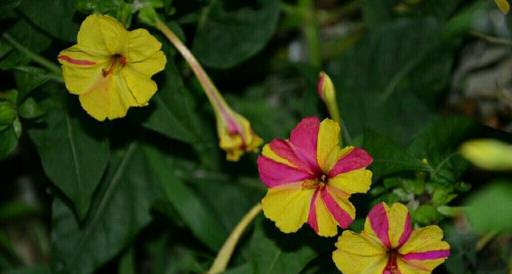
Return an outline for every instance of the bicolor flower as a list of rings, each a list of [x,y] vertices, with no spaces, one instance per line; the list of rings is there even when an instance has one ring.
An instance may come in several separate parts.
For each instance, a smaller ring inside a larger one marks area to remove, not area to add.
[[[94,14],[87,17],[81,24],[77,39],[77,44],[60,52],[58,59],[62,65],[63,75],[66,87],[71,94],[78,95],[81,104],[88,114],[100,121],[124,117],[130,107],[146,106],[151,98],[157,90],[157,84],[150,78],[155,74],[163,70],[167,59],[161,50],[161,43],[145,29],[138,29],[131,31],[127,31],[122,24],[112,17],[105,15]]]
[[[230,161],[238,161],[245,152],[257,152],[259,147],[263,142],[261,138],[255,134],[251,127],[250,122],[244,117],[230,109],[227,104],[218,109],[214,107],[217,121],[217,130],[219,138],[219,145],[226,153],[226,159]]]
[[[333,252],[333,259],[337,267],[345,274],[429,274],[436,267],[444,262],[450,254],[450,247],[448,243],[442,240],[444,232],[437,226],[433,225],[413,230],[408,209],[402,204],[396,203],[389,207],[384,203],[380,203],[371,210],[365,222],[364,230],[359,234],[345,230],[336,243],[337,250]]]
[[[355,208],[349,200],[350,196],[355,193],[366,193],[370,188],[372,172],[365,169],[372,161],[371,156],[363,149],[352,147],[346,147],[342,149],[339,145],[340,136],[340,129],[339,124],[332,120],[326,119],[321,122],[315,117],[303,119],[292,131],[288,140],[277,139],[264,146],[262,154],[257,160],[260,178],[269,189],[262,201],[262,206],[265,216],[274,221],[276,225],[284,233],[296,232],[306,221],[319,236],[335,236],[337,232],[337,227],[346,228],[352,223],[355,217]]]

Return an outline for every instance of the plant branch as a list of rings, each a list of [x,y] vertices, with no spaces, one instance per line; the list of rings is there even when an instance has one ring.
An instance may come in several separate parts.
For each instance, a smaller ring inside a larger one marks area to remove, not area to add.
[[[27,48],[21,44],[13,37],[7,33],[3,33],[2,36],[6,41],[10,43],[13,47],[27,56],[33,61],[44,67],[57,77],[62,83],[61,69],[54,63],[48,60],[42,56],[38,54]],[[55,80],[55,76],[51,78]]]
[[[261,211],[263,209],[259,203],[251,209],[248,212],[237,225],[233,230],[227,239],[218,253],[211,267],[206,274],[216,274],[221,273],[225,271],[235,248],[239,240],[248,226]]]

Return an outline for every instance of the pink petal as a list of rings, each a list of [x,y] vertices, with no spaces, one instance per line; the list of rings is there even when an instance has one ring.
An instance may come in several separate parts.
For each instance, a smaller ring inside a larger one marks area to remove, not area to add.
[[[401,235],[399,240],[398,247],[401,247],[409,238],[412,232],[412,227],[410,214],[408,213],[406,216],[406,220],[404,224],[404,227],[402,235]]]
[[[329,173],[329,177],[333,177],[341,173],[344,173],[353,170],[367,167],[371,164],[373,160],[371,156],[364,150],[360,148],[354,148],[346,155],[340,159],[336,163]]]
[[[353,221],[353,220],[349,214],[343,209],[342,209],[331,195],[326,189],[324,189],[320,191],[321,197],[325,204],[327,208],[331,214],[340,226],[341,228],[345,229],[349,227]]]
[[[306,163],[298,157],[293,147],[288,141],[279,139],[274,139],[269,145],[272,151],[282,158],[286,159],[292,164],[299,169],[305,170],[312,174],[315,173],[315,170],[310,170],[309,164],[306,161]]]
[[[421,252],[413,253],[409,253],[402,256],[403,259],[408,260],[433,260],[437,259],[446,258],[450,255],[450,250],[437,250],[433,251]]]
[[[320,122],[317,117],[310,117],[308,118],[304,118],[292,131],[290,135],[290,141],[295,151],[297,156],[304,162],[308,164],[310,170],[319,170],[316,154],[318,134],[319,130]]]
[[[267,187],[271,188],[272,187],[279,186],[285,184],[299,182],[304,180],[313,178],[313,175],[305,171],[293,168],[283,164],[274,161],[270,159],[263,156],[259,156],[257,160],[258,169],[261,181],[263,181]]]
[[[380,203],[373,207],[369,213],[368,217],[372,229],[383,245],[389,248],[391,247],[390,241],[388,233],[389,229],[389,225],[386,210],[384,206],[384,203]]]
[[[318,223],[316,213],[316,209],[317,199],[319,191],[317,189],[314,194],[310,204],[310,209],[308,217],[308,223],[313,230],[317,233],[318,233]]]

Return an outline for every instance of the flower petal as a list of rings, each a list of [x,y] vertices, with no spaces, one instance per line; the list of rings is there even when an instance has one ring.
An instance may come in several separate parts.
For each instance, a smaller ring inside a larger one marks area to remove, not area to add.
[[[370,165],[373,160],[371,156],[364,150],[360,148],[353,148],[347,153],[343,153],[340,159],[336,163],[333,168],[329,172],[329,177],[334,177],[339,174],[342,173],[357,169],[365,168]]]
[[[114,18],[107,15],[91,14],[81,24],[77,39],[78,46],[90,54],[104,56],[109,56],[123,52],[127,43],[128,32],[121,23],[120,23]]]
[[[310,170],[309,165],[301,160],[297,155],[294,150],[293,145],[291,145],[289,141],[285,140],[278,139],[274,139],[270,144],[269,142],[267,149],[263,151],[263,155],[268,157],[280,163],[302,170],[309,172],[310,174],[314,174],[316,170]]]
[[[303,162],[307,163],[310,170],[318,170],[317,159],[317,142],[320,123],[319,119],[315,117],[310,117],[308,118],[304,118],[291,132],[290,137],[290,141],[297,155]]]
[[[387,208],[387,214],[389,221],[389,237],[392,247],[394,248],[402,246],[409,238],[412,231],[411,218],[409,214],[408,210],[406,206],[400,203],[394,203],[391,208]]]
[[[399,250],[399,254],[406,255],[409,253],[414,253],[434,251],[445,250],[449,250],[450,248],[449,243],[442,241],[443,235],[443,231],[437,226],[433,225],[422,228],[414,230],[411,234],[409,238],[402,246]]]
[[[339,158],[341,151],[339,147],[339,143],[340,127],[338,123],[329,119],[325,119],[320,123],[318,135],[317,150],[317,163],[324,173],[328,173],[329,171]]]
[[[387,263],[387,255],[386,250],[378,243],[369,238],[365,237],[364,234],[359,234],[349,231],[344,231],[342,235],[339,238],[336,244],[337,250],[333,252],[332,256],[337,268],[345,274],[382,274]]]
[[[131,93],[134,97],[137,102],[133,105],[141,106],[145,106],[158,89],[156,83],[152,80],[146,75],[141,73],[136,70],[132,69],[129,65],[121,69],[121,74],[129,89]]]
[[[401,274],[431,274],[434,269],[445,261],[448,255],[445,256],[441,258],[428,260],[406,260],[402,258],[398,258],[397,261],[398,270],[399,270]]]
[[[88,54],[75,45],[69,48],[64,50],[59,54],[58,59],[62,66],[63,76],[66,87],[71,94],[81,94],[89,91],[93,87],[97,85],[99,81],[103,81],[102,70],[106,65],[109,59],[107,58],[95,56]]]
[[[314,189],[303,189],[300,182],[295,184],[277,187],[269,189],[262,201],[262,206],[265,216],[275,222],[276,225],[282,232],[287,233],[295,232],[307,221],[310,204],[314,193]]]
[[[353,205],[345,198],[337,195],[329,191],[330,187],[327,187],[320,191],[321,197],[331,215],[336,221],[341,228],[346,229],[353,221],[355,217],[355,209]]]
[[[91,116],[100,121],[106,120],[104,118],[114,119],[126,116],[129,107],[137,105],[135,99],[129,90],[124,81],[119,74],[113,74],[99,81],[98,84],[85,93],[81,94],[79,98],[82,106]]]
[[[356,193],[366,193],[370,189],[372,173],[371,171],[364,169],[359,169],[344,173],[341,173],[335,177],[329,179],[328,183],[329,185],[338,189],[349,195]]]
[[[308,219],[308,223],[313,230],[320,236],[327,237],[331,237],[337,235],[337,224],[336,222],[330,213],[322,199],[320,199],[319,191],[317,190],[312,198],[309,213]]]
[[[364,229],[364,233],[370,237],[374,238],[379,240],[382,245],[387,248],[391,247],[388,231],[389,231],[389,222],[387,214],[387,205],[384,203],[379,203],[372,208],[369,213],[365,223]]]
[[[128,33],[128,48],[126,56],[128,62],[135,62],[139,61],[144,60],[155,54],[156,52],[160,51],[162,44],[152,35],[145,29],[136,29]]]
[[[167,61],[165,54],[161,51],[158,51],[142,61],[132,62],[128,60],[126,66],[141,73],[150,77],[164,69]],[[174,81],[174,79],[169,79],[169,81]]]
[[[270,188],[286,184],[293,183],[301,181],[308,179],[313,179],[313,175],[305,171],[290,167],[290,166],[276,162],[264,156],[258,156],[257,162],[260,179],[264,182],[266,186]]]

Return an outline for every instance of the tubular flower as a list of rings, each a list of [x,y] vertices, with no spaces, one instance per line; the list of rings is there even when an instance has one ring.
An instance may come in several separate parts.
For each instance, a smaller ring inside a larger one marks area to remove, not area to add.
[[[362,273],[373,274],[430,274],[434,268],[443,263],[450,254],[450,245],[442,240],[444,232],[437,226],[433,225],[418,229],[412,230],[411,220],[408,210],[403,204],[397,203],[393,204],[391,208],[384,203],[380,203],[371,210],[366,220],[363,232],[357,234],[351,231],[344,231],[336,243],[337,250],[333,252],[333,259],[337,267],[345,274],[358,274]]]
[[[58,59],[62,65],[63,75],[66,86],[70,93],[78,95],[81,104],[88,114],[100,121],[124,117],[131,106],[146,106],[149,100],[157,90],[157,84],[151,80],[151,76],[164,69],[167,59],[161,50],[161,43],[145,29],[138,29],[131,31],[126,30],[123,25],[110,16],[94,14],[87,17],[81,24],[77,39],[77,44],[60,52]]]
[[[340,148],[339,143],[340,128],[338,123],[327,118],[320,123],[318,118],[312,117],[303,119],[292,131],[289,140],[276,139],[264,146],[262,154],[257,160],[260,178],[269,189],[262,201],[262,206],[265,216],[275,222],[277,227],[283,232],[288,233],[297,231],[306,222],[320,236],[333,236],[337,234],[337,226],[347,228],[353,221],[355,217],[355,209],[349,200],[352,193],[366,193],[370,188],[372,172],[365,169],[372,161],[371,156],[365,151],[359,148],[351,147]]]
[[[248,120],[239,114],[233,111],[227,106],[227,105],[222,108],[215,110],[217,121],[217,130],[219,137],[219,145],[226,153],[227,160],[232,161],[238,161],[245,152],[257,152],[258,148],[262,143],[262,139],[254,133]]]

